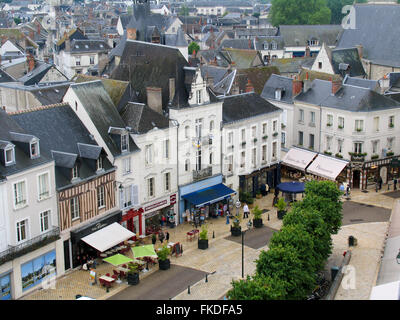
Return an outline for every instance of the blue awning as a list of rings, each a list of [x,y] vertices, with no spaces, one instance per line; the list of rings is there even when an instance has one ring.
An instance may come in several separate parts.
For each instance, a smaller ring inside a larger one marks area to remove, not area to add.
[[[284,182],[277,185],[277,189],[285,193],[304,193],[305,189],[305,184],[302,182]]]
[[[197,207],[203,206],[207,204],[211,204],[222,200],[230,197],[232,195],[237,193],[223,184],[218,184],[211,187],[206,188],[192,193],[187,194],[182,196],[182,198],[188,201]]]

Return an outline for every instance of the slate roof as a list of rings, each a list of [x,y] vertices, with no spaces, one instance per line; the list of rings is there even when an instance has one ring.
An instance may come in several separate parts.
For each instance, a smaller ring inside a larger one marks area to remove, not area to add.
[[[376,90],[379,88],[379,84],[378,81],[374,80],[364,79],[346,76],[343,81],[343,84],[351,85],[353,86],[365,88],[372,90]]]
[[[100,80],[90,82],[86,82],[77,84],[71,84],[70,88],[72,89],[79,99],[100,135],[115,158],[121,155],[121,149],[118,143],[118,139],[114,139],[108,132],[110,127],[125,128],[125,125],[111,99]],[[138,150],[137,146],[131,138],[129,138],[129,152],[133,152]]]
[[[223,100],[223,122],[226,124],[244,120],[253,117],[259,116],[265,114],[276,112],[281,112],[282,110],[265,100],[255,93],[245,93],[239,95],[227,96],[220,99]]]
[[[292,93],[293,85],[293,80],[294,79],[275,74],[272,74],[266,83],[261,94],[262,98],[270,100],[275,100],[275,92],[277,89],[281,89],[281,101],[292,104],[293,102],[293,97]]]
[[[58,106],[43,108],[35,108],[28,111],[14,114],[10,117],[26,130],[36,136],[40,139],[40,152],[44,155],[55,160],[56,170],[56,184],[57,188],[62,188],[71,184],[71,171],[65,169],[72,169],[78,160],[79,166],[79,177],[82,179],[96,176],[96,161],[100,155],[102,149],[91,136],[83,123],[68,104],[63,104]],[[103,166],[106,171],[111,170],[113,167],[106,157],[103,157]]]
[[[205,78],[208,76],[213,78],[213,83],[214,85],[220,81],[221,81],[224,76],[227,72],[227,70],[228,69],[210,65],[202,65],[200,68],[202,77]]]
[[[10,75],[5,71],[0,68],[0,83],[2,83],[15,82],[16,80]]]
[[[398,30],[400,26],[400,6],[396,4],[367,4],[355,4],[355,29],[345,29],[339,40],[337,48],[345,48],[354,47],[360,44],[363,46],[363,58],[371,61],[376,64],[387,66],[400,67],[400,43],[398,40]]]
[[[75,53],[93,52],[104,51],[108,51],[111,49],[108,44],[105,40],[93,40],[95,39],[87,40],[76,39],[71,41],[70,47],[70,51],[68,52]]]
[[[25,75],[19,78],[18,81],[24,84],[25,85],[33,85],[39,83],[43,78],[52,68],[56,68],[55,64],[50,64],[45,62],[39,61],[37,61],[35,68],[30,72],[29,72]],[[64,81],[68,81],[68,78],[64,76]],[[59,73],[61,73],[60,70]]]
[[[284,40],[286,47],[297,46],[303,46],[307,45],[307,41],[313,39],[311,38],[316,38],[319,42],[321,44],[325,42],[328,46],[335,46],[338,38],[343,29],[342,29],[341,25],[281,25],[279,28],[278,35],[282,36]]]
[[[311,87],[305,93],[304,91],[297,95],[294,99],[296,101],[304,102],[310,104],[316,105],[320,105],[326,98],[326,97],[330,95],[332,91],[332,82],[323,80],[316,79],[311,83]]]
[[[340,109],[349,111],[354,112],[372,112],[389,109],[398,108],[400,107],[400,103],[386,96],[380,94],[376,92],[365,88],[357,87],[349,85],[343,85],[336,93],[335,95],[329,95],[322,101],[322,105],[327,107]]]
[[[70,83],[66,82],[61,84],[45,86],[34,86],[29,88],[32,93],[36,98],[42,105],[49,105],[58,103],[62,102],[64,96],[69,87]]]
[[[4,166],[0,161],[0,176],[4,177],[19,173],[50,162],[53,160],[41,152],[40,157],[33,159],[30,158],[29,149],[28,145],[25,149],[23,145],[15,141],[10,132],[25,134],[33,134],[26,131],[9,115],[4,111],[0,109],[0,139],[3,143],[8,144],[8,142],[12,143],[15,147],[15,156],[16,164],[9,166]]]
[[[343,75],[343,73],[340,69],[340,63],[349,64],[349,74],[351,77],[364,76],[366,75],[364,68],[360,59],[359,54],[357,48],[346,48],[342,49],[336,49],[331,51],[331,61],[333,69],[335,73]]]
[[[300,57],[296,58],[288,58],[276,59],[272,59],[269,65],[277,67],[279,69],[280,73],[297,73],[302,70],[301,69],[304,64],[310,64],[314,62],[315,58],[309,57]]]
[[[233,64],[234,62],[234,66],[239,69],[243,69],[248,68],[259,66],[263,66],[264,64],[262,60],[261,56],[257,50],[249,50],[233,49],[227,48],[222,52],[221,53],[226,55],[231,63]],[[257,58],[259,58],[259,62],[257,62]]]
[[[129,103],[121,110],[120,114],[126,125],[132,129],[131,133],[138,134],[143,134],[148,132],[156,127],[160,129],[169,128],[169,122],[168,118],[160,114],[144,104],[138,103]]]
[[[187,101],[189,94],[186,89],[184,82],[185,76],[184,67],[189,65],[177,48],[144,42],[127,40],[119,65],[111,72],[111,78],[130,82],[132,86],[137,93],[137,102],[143,103],[147,103],[147,98],[146,87],[157,87],[162,88],[162,104],[164,109],[166,109],[169,101],[169,78],[175,78],[175,97],[173,103],[174,107],[182,107],[187,106]]]

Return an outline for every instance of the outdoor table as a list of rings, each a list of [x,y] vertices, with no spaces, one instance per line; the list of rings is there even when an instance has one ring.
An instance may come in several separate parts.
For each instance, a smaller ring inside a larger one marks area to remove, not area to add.
[[[127,273],[129,272],[129,269],[127,268],[122,267],[118,267],[117,270],[120,271]]]
[[[98,278],[100,279],[111,285],[115,280],[114,278],[106,276],[107,275],[104,275]]]
[[[107,257],[107,254],[106,253],[102,253],[101,252],[100,257],[105,258]]]
[[[193,241],[193,235],[194,235],[193,231],[189,231],[188,233],[187,231],[187,239],[191,241],[192,239]]]

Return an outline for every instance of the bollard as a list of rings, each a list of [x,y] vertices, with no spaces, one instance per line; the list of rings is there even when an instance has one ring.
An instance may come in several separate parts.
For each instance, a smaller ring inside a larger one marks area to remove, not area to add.
[[[215,238],[215,232],[213,230],[213,238]]]
[[[270,217],[268,213],[268,221],[270,221]]]
[[[208,274],[206,274],[205,281],[207,284],[208,280]]]
[[[190,286],[188,286],[188,294],[190,294]]]

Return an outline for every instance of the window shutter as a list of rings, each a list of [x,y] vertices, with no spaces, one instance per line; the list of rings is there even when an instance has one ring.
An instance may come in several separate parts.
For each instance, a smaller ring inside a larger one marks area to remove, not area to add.
[[[120,190],[120,207],[121,209],[124,208],[124,191],[122,190]]]
[[[137,185],[132,185],[132,199],[133,205],[137,205],[139,204],[138,187]]]

